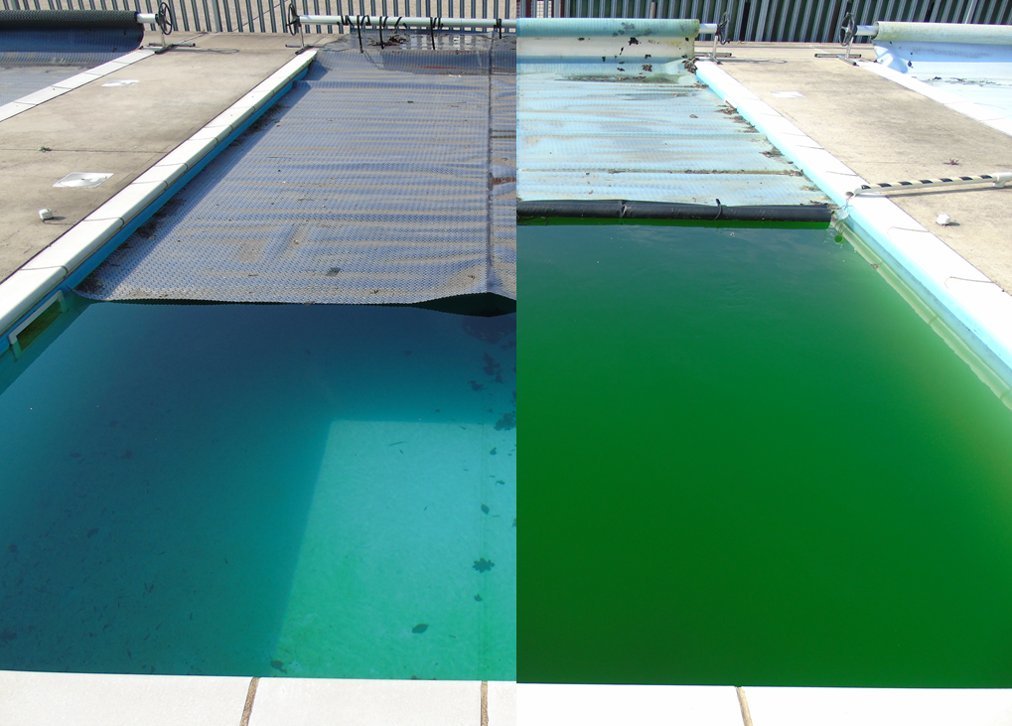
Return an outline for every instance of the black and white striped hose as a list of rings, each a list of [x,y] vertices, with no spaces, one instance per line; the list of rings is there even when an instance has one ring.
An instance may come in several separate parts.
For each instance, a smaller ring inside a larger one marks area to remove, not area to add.
[[[863,194],[878,192],[882,193],[920,189],[988,183],[995,187],[1003,187],[1012,181],[1012,171],[970,176],[947,177],[932,179],[905,180],[867,185],[862,185],[853,191],[848,193],[848,199]]]

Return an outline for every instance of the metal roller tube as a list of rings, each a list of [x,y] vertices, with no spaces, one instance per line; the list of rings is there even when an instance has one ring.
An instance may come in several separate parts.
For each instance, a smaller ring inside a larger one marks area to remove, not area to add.
[[[1000,45],[1012,45],[1012,26],[948,23],[891,22],[880,21],[875,24],[874,38],[880,41],[892,41],[926,43],[950,43]]]

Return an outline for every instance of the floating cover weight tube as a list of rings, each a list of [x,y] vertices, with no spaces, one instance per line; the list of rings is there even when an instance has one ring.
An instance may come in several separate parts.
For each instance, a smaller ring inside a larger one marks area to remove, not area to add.
[[[540,201],[521,201],[517,203],[517,215],[521,218],[550,217],[585,218],[699,220],[802,222],[829,223],[832,214],[828,205],[819,204],[803,205],[763,205],[735,206],[615,200],[574,200]]]

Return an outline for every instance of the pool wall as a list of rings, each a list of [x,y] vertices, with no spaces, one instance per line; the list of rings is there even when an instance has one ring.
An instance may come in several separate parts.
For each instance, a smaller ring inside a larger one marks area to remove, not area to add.
[[[1003,384],[996,394],[1012,408],[1012,299],[994,282],[887,198],[872,196],[851,197],[850,193],[868,182],[713,62],[699,61],[697,76],[727,102],[790,159],[840,207],[838,216],[863,234],[873,249],[894,268],[902,279],[937,310],[951,328],[965,340]]]

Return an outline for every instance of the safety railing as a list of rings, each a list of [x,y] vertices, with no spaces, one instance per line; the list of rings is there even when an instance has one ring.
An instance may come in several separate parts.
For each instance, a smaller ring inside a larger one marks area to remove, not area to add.
[[[1012,0],[296,0],[300,15],[505,19],[521,17],[600,17],[691,18],[715,24],[727,12],[730,41],[824,42],[839,41],[839,28],[849,12],[857,24],[870,24],[880,20],[927,22],[964,22],[984,24],[1012,24]],[[170,0],[178,31],[195,32],[285,32],[289,13],[286,0]],[[0,8],[11,10],[131,10],[144,13],[157,13],[159,0],[0,0]],[[347,25],[306,25],[303,30],[308,33],[348,33]]]

